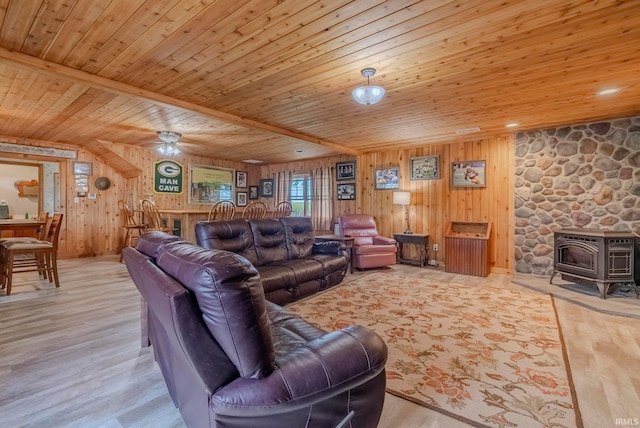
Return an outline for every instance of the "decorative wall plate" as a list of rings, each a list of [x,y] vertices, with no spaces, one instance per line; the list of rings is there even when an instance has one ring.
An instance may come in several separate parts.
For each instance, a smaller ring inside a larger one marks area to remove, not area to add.
[[[100,177],[96,179],[95,184],[96,188],[99,190],[107,190],[111,185],[111,183],[109,179],[105,177]]]

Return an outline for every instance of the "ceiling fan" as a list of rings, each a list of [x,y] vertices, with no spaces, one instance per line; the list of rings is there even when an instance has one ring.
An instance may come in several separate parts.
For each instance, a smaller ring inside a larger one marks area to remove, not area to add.
[[[181,153],[181,150],[177,147],[178,141],[183,134],[177,132],[171,131],[158,131],[158,136],[162,144],[155,149],[160,153],[165,156],[175,156]]]

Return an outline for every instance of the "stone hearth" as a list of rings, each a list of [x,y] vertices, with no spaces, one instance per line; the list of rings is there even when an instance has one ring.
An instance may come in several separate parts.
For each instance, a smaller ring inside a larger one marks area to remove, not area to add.
[[[640,235],[640,116],[608,121],[529,131],[517,132],[515,140],[515,214],[516,218],[515,247],[516,271],[522,273],[532,273],[538,275],[550,275],[553,270],[554,232],[567,227],[587,228],[631,232]]]

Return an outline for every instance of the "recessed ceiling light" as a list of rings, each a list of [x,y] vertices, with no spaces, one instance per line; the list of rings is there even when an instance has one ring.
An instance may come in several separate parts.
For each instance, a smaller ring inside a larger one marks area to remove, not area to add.
[[[298,149],[294,151],[297,153],[301,153],[304,151],[300,149]]]
[[[598,97],[599,96],[602,96],[614,94],[620,91],[620,88],[607,88],[597,92]]]
[[[247,160],[243,160],[242,162],[252,164],[258,164],[264,162],[260,160],[248,159]]]
[[[512,123],[507,123],[505,126],[505,127],[510,128],[514,128],[519,126],[519,124],[515,122],[510,122]]]

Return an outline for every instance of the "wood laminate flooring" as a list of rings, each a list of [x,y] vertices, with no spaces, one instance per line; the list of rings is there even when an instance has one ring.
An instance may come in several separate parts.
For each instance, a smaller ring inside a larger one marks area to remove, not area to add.
[[[17,274],[11,297],[0,291],[0,427],[183,427],[182,417],[172,403],[151,349],[140,347],[140,298],[123,264],[118,263],[117,256],[60,261],[61,288],[57,289],[47,282],[37,280],[34,273]],[[640,320],[595,312],[570,302],[556,300],[584,424],[588,428],[618,427],[640,417]],[[379,428],[467,427],[467,425],[438,413],[388,394]],[[404,265],[388,268],[407,275],[424,276],[443,282],[459,281],[480,286],[516,287],[509,276],[493,274],[486,278],[448,274],[432,267],[425,269]],[[346,281],[373,271],[348,274]]]

